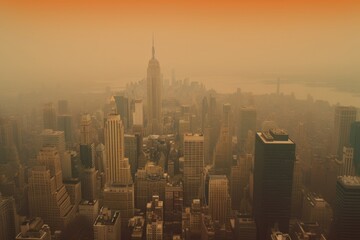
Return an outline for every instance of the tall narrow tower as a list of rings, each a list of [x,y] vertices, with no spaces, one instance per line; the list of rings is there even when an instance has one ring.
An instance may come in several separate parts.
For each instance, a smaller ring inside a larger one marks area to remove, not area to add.
[[[289,222],[291,215],[291,202],[293,175],[293,170],[295,158],[295,143],[290,140],[287,133],[283,130],[278,129],[274,129],[267,132],[260,132],[256,133],[254,172],[254,192],[253,196],[254,202],[254,214],[258,232],[258,240],[264,240],[276,223],[280,231],[285,232],[289,232]]]
[[[106,185],[103,194],[103,205],[112,209],[119,210],[121,218],[122,239],[128,239],[128,227],[127,229],[128,220],[134,216],[134,185],[132,179],[130,167],[128,159],[124,157],[124,127],[119,114],[109,114],[104,128],[105,147],[106,157],[105,171],[106,179]]]
[[[162,82],[160,70],[160,65],[158,61],[155,57],[154,38],[153,40],[152,53],[152,57],[149,61],[147,72],[147,102],[148,106],[147,113],[147,129],[148,133],[153,134],[161,134],[162,132]]]

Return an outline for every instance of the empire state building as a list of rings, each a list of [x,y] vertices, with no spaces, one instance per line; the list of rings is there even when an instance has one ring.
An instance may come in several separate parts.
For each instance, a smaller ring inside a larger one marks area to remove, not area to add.
[[[160,66],[159,61],[155,57],[155,53],[154,42],[153,40],[152,53],[152,57],[149,61],[147,72],[147,102],[148,106],[147,113],[147,130],[148,134],[161,134],[162,132],[162,82],[160,70]]]

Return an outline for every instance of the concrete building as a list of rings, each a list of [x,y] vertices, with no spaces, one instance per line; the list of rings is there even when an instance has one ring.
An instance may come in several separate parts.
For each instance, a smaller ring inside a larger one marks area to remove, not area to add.
[[[239,150],[242,153],[247,153],[245,146],[246,140],[248,136],[248,132],[251,131],[254,133],[256,132],[256,116],[257,116],[255,107],[248,106],[246,107],[242,107],[239,112],[238,126],[237,129],[237,138],[238,142]]]
[[[290,234],[292,238],[292,240],[326,240],[326,239],[319,224],[316,222],[305,222],[305,223],[298,220],[297,220],[292,228],[292,230]]]
[[[143,100],[141,99],[136,99],[132,102],[134,102],[134,110],[132,114],[133,114],[133,126],[137,126],[138,127],[143,128],[144,124],[144,115],[143,104]]]
[[[94,240],[120,240],[121,238],[121,225],[120,212],[109,209],[105,207],[101,208],[100,213],[97,217],[93,225],[94,235]]]
[[[249,215],[236,214],[235,218],[234,229],[234,235],[236,240],[256,240],[257,238],[256,224],[253,218]]]
[[[162,80],[159,61],[155,57],[155,49],[153,44],[152,49],[152,57],[149,61],[147,71],[147,130],[148,134],[162,134]]]
[[[65,136],[63,131],[55,131],[51,129],[44,129],[40,135],[40,137],[41,147],[48,146],[52,146],[56,147],[57,150],[62,158],[66,148],[65,141]]]
[[[173,234],[181,234],[182,228],[181,222],[182,222],[183,200],[183,187],[181,183],[167,183],[165,187],[164,215],[165,225],[165,230],[170,233]]]
[[[342,160],[340,163],[340,169],[339,176],[353,176],[355,175],[354,156],[354,148],[350,147],[343,147],[342,156]]]
[[[203,135],[193,134],[185,134],[184,139],[184,165],[183,169],[184,173],[184,202],[185,206],[190,206],[192,200],[200,197],[200,188],[201,188],[204,165],[204,139]]]
[[[232,154],[232,125],[231,104],[223,104],[223,120],[220,129],[220,134],[215,147],[214,158],[213,162],[214,162],[216,170],[222,174],[229,174],[233,159]]]
[[[5,240],[12,240],[15,238],[16,230],[16,211],[15,200],[12,198],[8,198],[2,197],[1,192],[0,194],[0,239]]]
[[[143,216],[135,216],[129,220],[129,224],[131,240],[144,240],[145,238],[145,220]]]
[[[224,175],[210,175],[209,184],[209,212],[211,216],[214,221],[219,221],[220,225],[227,223],[229,206],[228,205],[229,196],[230,198],[228,191],[229,186],[227,177]]]
[[[302,213],[301,215],[304,222],[317,222],[327,235],[329,233],[331,221],[333,216],[333,212],[331,206],[319,195],[315,193],[309,192],[304,192],[303,196]]]
[[[21,231],[16,237],[15,240],[51,240],[51,233],[50,228],[48,225],[44,224],[43,220],[41,218],[37,217],[29,220],[24,220],[26,221],[22,222],[20,227]]]
[[[28,180],[29,186],[28,194],[29,204],[29,212],[31,217],[40,217],[51,226],[53,231],[58,230],[63,230],[68,223],[75,217],[75,207],[71,204],[70,199],[65,187],[62,182],[61,173],[60,169],[60,182],[56,180],[57,176],[54,174],[58,171],[52,171],[48,166],[44,165],[44,166],[33,167],[29,172],[29,176]],[[60,166],[60,163],[54,165]]]
[[[358,121],[352,123],[350,131],[350,145],[354,150],[353,154],[354,166],[356,170],[356,173],[359,177],[360,175],[360,121]]]
[[[165,198],[166,175],[165,177],[163,168],[157,165],[153,162],[148,162],[145,167],[145,169],[139,169],[136,174],[135,180],[136,200],[136,207],[139,209],[145,210],[147,202],[151,201],[153,195],[159,195],[161,200]]]
[[[341,159],[342,159],[343,147],[348,147],[350,144],[350,132],[351,124],[356,121],[356,118],[357,110],[355,107],[347,106],[336,106],[335,109],[334,130],[334,146],[335,154]]]
[[[154,195],[149,203],[147,203],[146,210],[146,239],[149,240],[162,240],[164,236],[163,224],[164,214],[164,208],[163,201],[161,201],[158,195]]]
[[[249,184],[249,180],[250,176],[253,166],[253,155],[251,154],[248,154],[244,155],[240,155],[239,157],[236,165],[231,167],[230,178],[230,191],[232,203],[232,209],[236,210],[240,210],[241,205],[241,201],[245,198],[244,194],[244,190]]]
[[[58,115],[57,118],[57,130],[59,131],[63,131],[64,133],[65,141],[68,146],[71,146],[73,142],[73,133],[74,135],[73,128],[73,120],[71,115],[66,114],[62,115]]]
[[[134,177],[136,172],[138,168],[138,157],[140,152],[139,151],[139,142],[140,140],[138,135],[134,135],[126,134],[124,136],[124,147],[125,149],[124,156],[129,159],[129,161],[131,172],[132,177]]]
[[[97,200],[90,201],[86,200],[82,200],[79,205],[79,215],[85,216],[88,222],[89,223],[93,224],[97,217],[99,212],[99,201]]]
[[[43,129],[50,129],[55,130],[57,129],[56,118],[56,111],[54,106],[53,103],[48,103],[44,105],[43,110]]]

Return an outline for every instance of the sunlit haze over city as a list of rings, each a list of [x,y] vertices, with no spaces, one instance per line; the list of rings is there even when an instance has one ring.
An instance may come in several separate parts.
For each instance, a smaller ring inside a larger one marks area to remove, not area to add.
[[[360,0],[197,0],[0,0],[0,240],[211,240],[355,240],[360,238]]]

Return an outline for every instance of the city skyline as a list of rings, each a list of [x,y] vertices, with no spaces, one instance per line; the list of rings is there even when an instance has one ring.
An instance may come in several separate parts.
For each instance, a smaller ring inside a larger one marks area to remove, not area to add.
[[[358,63],[360,32],[356,29],[360,22],[360,3],[355,1],[265,0],[243,1],[228,0],[200,1],[163,0],[145,1],[90,0],[36,1],[4,0],[0,9],[0,125],[0,240],[26,239],[43,240],[269,240],[351,240],[359,238],[360,210],[360,87]]]

